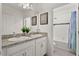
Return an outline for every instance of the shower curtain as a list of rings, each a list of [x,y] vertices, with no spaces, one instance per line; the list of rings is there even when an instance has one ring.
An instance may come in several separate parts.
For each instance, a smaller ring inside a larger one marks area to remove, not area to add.
[[[73,11],[71,14],[70,24],[69,33],[69,42],[68,40],[69,48],[72,49],[74,51],[76,51],[76,11]]]

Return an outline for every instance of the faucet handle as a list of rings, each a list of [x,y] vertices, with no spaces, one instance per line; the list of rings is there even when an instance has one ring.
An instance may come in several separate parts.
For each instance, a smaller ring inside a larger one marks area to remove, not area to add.
[[[14,31],[13,34],[14,38],[16,35]]]
[[[40,32],[40,29],[37,29],[37,32]]]
[[[15,34],[15,32],[12,33]]]

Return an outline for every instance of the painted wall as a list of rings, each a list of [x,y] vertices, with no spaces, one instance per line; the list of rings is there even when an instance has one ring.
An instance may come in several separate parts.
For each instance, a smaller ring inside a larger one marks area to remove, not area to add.
[[[48,24],[44,25],[40,25],[40,14],[47,12],[49,11],[41,11],[40,13],[36,14],[34,14],[30,17],[26,17],[27,23],[26,22],[27,26],[30,26],[33,32],[37,32],[38,27],[40,30],[40,32],[48,32]],[[37,25],[33,26],[31,24],[31,17],[33,16],[37,16]],[[30,25],[28,25],[29,22]],[[28,20],[29,20],[29,21],[28,22]]]
[[[6,34],[12,34],[13,32],[18,33],[22,32],[21,31],[21,30],[23,23],[23,16],[22,11],[19,10],[19,9],[11,7],[6,5],[2,5],[2,11],[3,25],[3,35]]]

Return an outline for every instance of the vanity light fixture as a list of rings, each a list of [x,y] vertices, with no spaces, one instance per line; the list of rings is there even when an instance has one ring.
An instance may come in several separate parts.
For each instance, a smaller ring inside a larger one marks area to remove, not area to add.
[[[24,9],[32,9],[32,4],[30,3],[21,3],[20,2],[19,7],[22,7]]]

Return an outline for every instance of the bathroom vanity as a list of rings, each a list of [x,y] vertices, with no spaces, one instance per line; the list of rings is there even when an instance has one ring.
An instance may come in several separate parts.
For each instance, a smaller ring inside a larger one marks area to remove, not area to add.
[[[2,49],[2,55],[5,56],[42,56],[46,54],[47,52],[47,34],[43,33],[39,34],[34,34],[29,37],[22,36],[17,38],[16,36],[16,38],[12,37],[14,38],[3,39],[2,46],[3,44]],[[10,39],[15,39],[13,40]]]

